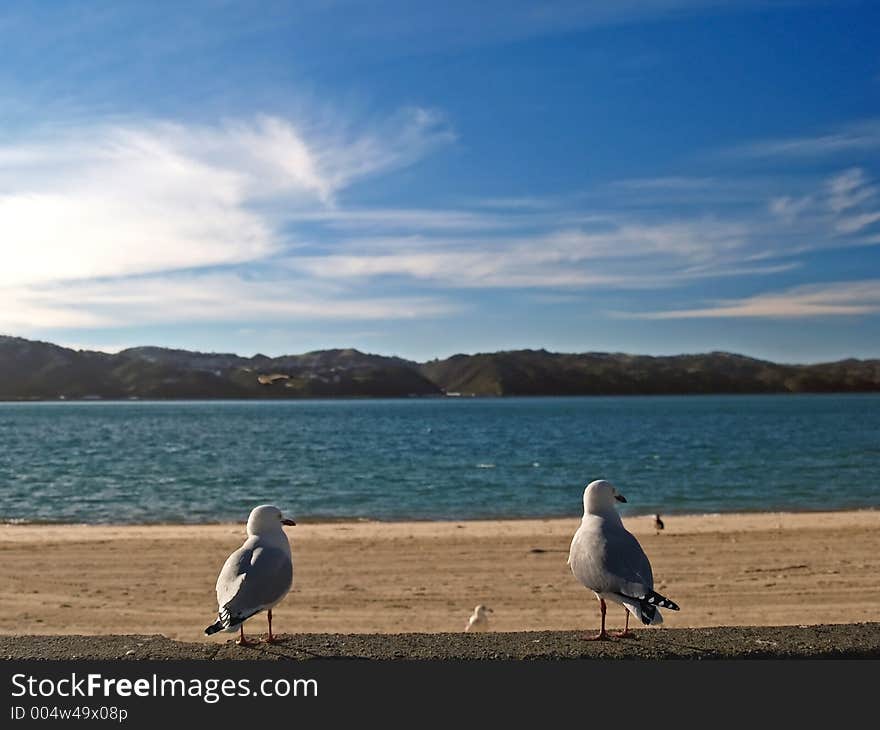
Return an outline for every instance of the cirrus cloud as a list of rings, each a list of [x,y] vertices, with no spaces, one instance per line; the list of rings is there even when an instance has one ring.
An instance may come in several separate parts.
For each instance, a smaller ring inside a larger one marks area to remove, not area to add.
[[[616,313],[619,317],[659,320],[714,318],[747,318],[794,319],[833,316],[853,316],[880,312],[880,279],[853,281],[794,287],[780,292],[771,292],[734,300],[723,300],[713,303],[709,306],[686,309],[633,313]]]
[[[0,272],[0,286],[128,275],[240,263],[261,259],[295,243],[282,229],[287,216],[298,209],[319,210],[332,206],[334,196],[360,178],[412,162],[434,145],[453,139],[439,115],[422,109],[411,109],[357,136],[333,131],[309,138],[288,120],[264,116],[211,126],[187,126],[162,122],[89,126],[66,130],[54,137],[0,144],[0,256],[5,263]]]

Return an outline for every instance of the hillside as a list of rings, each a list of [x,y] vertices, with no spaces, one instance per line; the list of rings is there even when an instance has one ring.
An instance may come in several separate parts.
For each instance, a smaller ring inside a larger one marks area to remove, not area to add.
[[[361,353],[355,350],[333,350],[272,358],[261,355],[246,358],[231,354],[202,353],[151,347],[128,349],[114,355],[85,351],[76,351],[45,343],[0,336],[0,400],[42,399],[195,398],[395,397],[440,395],[439,389],[418,371],[416,364],[397,359]]]
[[[15,337],[0,336],[0,400],[83,399],[394,397],[422,397],[448,394],[491,396],[828,392],[880,392],[880,360],[849,360],[813,365],[783,365],[724,352],[664,357],[610,353],[569,354],[527,350],[456,356],[421,364],[395,357],[368,354],[352,349],[333,349],[272,358],[259,354],[249,358],[230,353],[204,353],[154,347],[131,348],[114,354],[72,349]]]
[[[880,390],[880,361],[846,360],[834,363],[811,365],[782,365],[724,352],[664,357],[601,353],[570,354],[552,353],[542,350],[524,350],[474,355],[459,355],[443,360],[432,361],[421,366],[422,373],[447,392],[482,395],[584,395],[819,392],[860,392]]]

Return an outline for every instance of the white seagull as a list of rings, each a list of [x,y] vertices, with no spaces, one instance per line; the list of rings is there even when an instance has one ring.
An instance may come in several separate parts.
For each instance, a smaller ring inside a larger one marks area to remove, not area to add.
[[[654,591],[651,565],[641,546],[633,535],[625,529],[616,508],[615,501],[626,502],[609,481],[595,480],[586,487],[583,495],[584,511],[583,521],[572,539],[568,563],[575,577],[586,587],[594,592],[600,604],[601,618],[601,630],[590,640],[610,638],[605,629],[606,601],[612,601],[623,605],[627,612],[625,629],[615,636],[629,636],[628,622],[630,612],[646,625],[662,623],[662,617],[658,608],[679,610],[679,606]]]
[[[205,629],[205,634],[210,635],[220,631],[233,631],[240,628],[240,637],[236,643],[248,644],[243,631],[243,624],[247,619],[264,610],[268,610],[268,633],[267,642],[273,642],[275,638],[272,633],[272,608],[286,596],[293,584],[293,567],[290,544],[283,530],[284,525],[291,526],[297,524],[291,519],[285,518],[279,508],[273,505],[263,505],[252,509],[247,522],[247,538],[242,546],[228,557],[221,570],[216,583],[216,591],[218,606],[218,620]]]
[[[469,618],[465,631],[468,632],[483,632],[488,630],[489,619],[487,613],[493,613],[492,609],[481,604],[476,606],[473,613]]]

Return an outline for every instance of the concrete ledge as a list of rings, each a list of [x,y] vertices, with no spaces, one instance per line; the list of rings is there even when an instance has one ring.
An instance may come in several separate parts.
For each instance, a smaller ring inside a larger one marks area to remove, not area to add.
[[[283,636],[277,644],[240,647],[232,643],[183,643],[158,635],[66,636],[0,636],[0,659],[78,660],[176,660],[181,659],[214,660],[410,659],[435,660],[687,659],[818,658],[880,658],[880,623],[774,627],[723,627],[699,629],[658,629],[636,630],[633,638],[596,642],[583,641],[588,632],[574,631],[467,634],[304,634]]]

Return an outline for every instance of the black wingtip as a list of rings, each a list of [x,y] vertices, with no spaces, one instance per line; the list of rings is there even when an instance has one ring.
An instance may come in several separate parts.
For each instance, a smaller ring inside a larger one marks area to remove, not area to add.
[[[652,591],[642,599],[643,604],[653,607],[664,608],[677,611],[680,610],[679,606],[674,602],[667,598],[657,593]]]
[[[204,632],[205,635],[211,635],[220,631],[224,628],[221,621],[217,621],[205,629]]]

